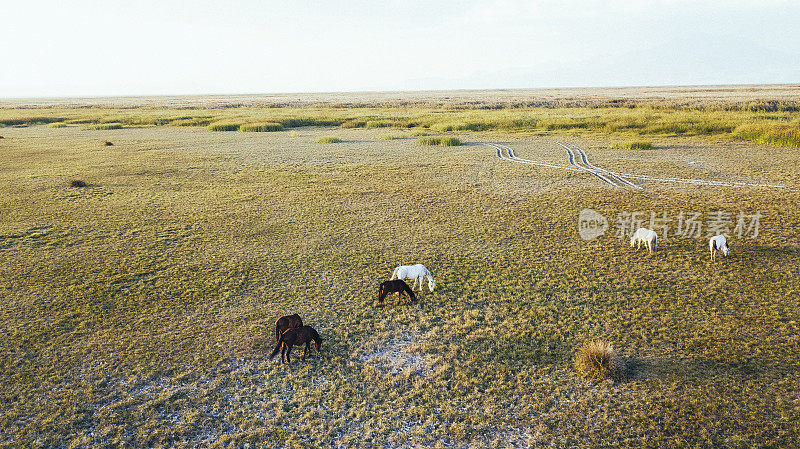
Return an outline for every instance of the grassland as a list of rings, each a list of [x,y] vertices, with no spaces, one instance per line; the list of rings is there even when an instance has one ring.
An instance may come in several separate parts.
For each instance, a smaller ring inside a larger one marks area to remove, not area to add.
[[[213,131],[271,131],[308,126],[335,126],[345,129],[402,128],[424,133],[485,132],[522,133],[540,135],[566,132],[599,135],[613,135],[625,138],[643,136],[710,136],[778,145],[800,147],[800,115],[792,104],[786,104],[767,111],[742,107],[672,108],[654,105],[627,107],[578,107],[522,108],[483,110],[443,108],[386,108],[382,107],[344,108],[324,107],[290,108],[167,109],[163,108],[119,109],[80,108],[76,109],[48,108],[0,109],[0,126],[25,126],[55,122],[78,123],[99,130],[120,128],[124,126],[190,126],[205,127]]]
[[[603,167],[677,176],[760,180],[800,186],[800,154],[793,148],[737,140],[731,130],[750,120],[798,121],[796,113],[783,111],[761,120],[756,112],[578,108],[516,111],[340,109],[326,107],[270,110],[242,108],[220,110],[84,109],[0,110],[3,120],[29,119],[3,128],[0,208],[0,447],[232,447],[451,446],[792,447],[800,445],[800,275],[798,192],[651,184],[648,194],[609,189],[583,174],[507,163],[476,142],[501,141],[529,159],[564,161],[553,139],[577,142]],[[704,240],[669,237],[653,258],[608,235],[586,243],[577,237],[577,214],[588,206],[611,218],[623,211],[760,211],[764,217],[758,239],[734,239],[731,257],[710,264]],[[269,360],[274,319],[295,311],[323,335],[322,354],[288,368]],[[437,293],[422,293],[416,306],[391,301],[377,308],[377,286],[397,264],[423,262],[437,277]],[[626,366],[626,377],[612,385],[584,380],[574,369],[576,351],[590,340],[610,341]],[[434,150],[419,146],[415,139],[382,140],[386,127],[366,125],[370,120],[460,138],[465,145]],[[287,132],[215,132],[205,127],[213,123],[280,123]],[[608,122],[626,112],[645,128],[546,126],[550,123]],[[613,149],[612,141],[645,134],[653,149]],[[46,123],[124,123],[123,129],[47,128]],[[487,131],[444,129],[454,123],[496,123]],[[703,132],[701,124],[725,122],[732,132]],[[692,132],[657,131],[681,119]],[[340,145],[317,143],[335,127]],[[340,127],[347,121],[364,122],[364,126]],[[68,186],[79,177],[87,187]]]

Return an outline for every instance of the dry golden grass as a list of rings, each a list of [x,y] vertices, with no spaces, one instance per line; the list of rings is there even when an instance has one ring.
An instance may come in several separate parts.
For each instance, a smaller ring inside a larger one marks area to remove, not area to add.
[[[784,190],[726,189],[649,183],[647,194],[604,188],[593,176],[508,163],[475,142],[499,141],[512,146],[520,157],[564,163],[565,155],[553,141],[567,139],[581,145],[599,166],[673,176],[748,179],[800,184],[800,156],[792,149],[719,139],[658,136],[652,150],[611,150],[611,140],[553,132],[555,137],[465,132],[453,135],[467,144],[438,151],[423,151],[414,139],[380,140],[386,129],[306,127],[291,133],[219,133],[185,126],[129,127],[113,131],[115,146],[99,147],[98,131],[33,125],[3,129],[0,211],[0,447],[314,447],[515,446],[596,447],[793,446],[800,445],[799,280],[799,193]],[[666,211],[674,218],[681,211],[761,211],[764,216],[760,238],[735,240],[730,258],[709,264],[706,240],[669,237],[660,242],[657,257],[643,256],[609,234],[587,243],[577,236],[576,216],[588,206],[613,219],[619,211]],[[325,338],[321,354],[287,368],[269,359],[275,318],[296,311]],[[614,342],[631,369],[625,381],[604,389],[583,380],[574,372],[575,347],[600,337]],[[378,284],[397,264],[423,262],[437,277],[437,293],[422,293],[414,306],[393,299],[375,308]],[[185,112],[145,111],[148,118],[185,120]],[[321,145],[315,140],[335,132],[345,144]],[[68,180],[80,174],[92,187],[72,190]]]
[[[587,342],[578,350],[575,358],[574,367],[578,375],[587,379],[596,381],[605,380],[619,381],[623,379],[625,375],[625,365],[623,361],[610,343],[600,340],[593,340]]]

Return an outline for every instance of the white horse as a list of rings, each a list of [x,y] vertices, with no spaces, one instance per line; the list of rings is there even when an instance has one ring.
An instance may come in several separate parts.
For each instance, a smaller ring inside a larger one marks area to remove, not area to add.
[[[399,266],[394,269],[391,279],[402,279],[400,280],[409,279],[413,279],[412,288],[419,283],[419,290],[422,291],[422,283],[424,278],[428,277],[428,284],[430,292],[434,292],[435,286],[435,282],[429,270],[423,264],[416,264],[414,265],[409,265]]]
[[[725,235],[718,235],[711,238],[710,237],[709,246],[711,254],[711,259],[713,263],[717,252],[722,251],[725,256],[729,256],[729,246],[726,239]]]
[[[657,233],[652,230],[644,228],[640,228],[632,235],[630,242],[632,247],[636,245],[638,250],[640,248],[642,243],[644,243],[650,254],[655,253],[657,246]]]

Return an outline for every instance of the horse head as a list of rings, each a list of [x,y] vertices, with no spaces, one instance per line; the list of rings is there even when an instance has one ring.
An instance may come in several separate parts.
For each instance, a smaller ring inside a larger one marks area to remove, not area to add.
[[[433,293],[435,288],[435,282],[433,278],[431,277],[429,277],[429,283],[428,281],[430,292]]]

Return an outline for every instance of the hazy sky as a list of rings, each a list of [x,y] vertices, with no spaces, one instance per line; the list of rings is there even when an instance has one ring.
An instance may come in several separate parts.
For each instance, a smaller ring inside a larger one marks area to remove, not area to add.
[[[4,43],[0,58],[0,97],[239,93],[539,87],[658,85],[800,82],[800,0],[688,0],[374,1],[203,1],[120,1],[4,1],[0,7],[0,40]]]

